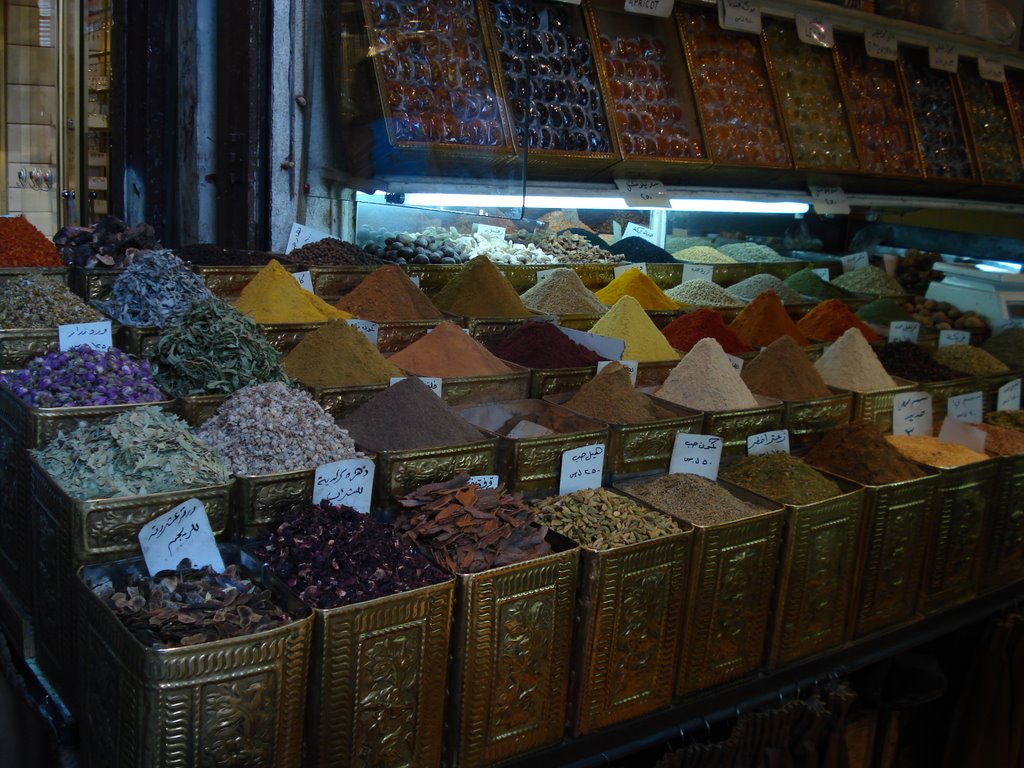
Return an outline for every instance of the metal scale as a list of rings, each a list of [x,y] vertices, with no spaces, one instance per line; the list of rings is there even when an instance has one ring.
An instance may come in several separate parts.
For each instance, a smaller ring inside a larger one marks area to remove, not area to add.
[[[940,261],[935,263],[933,269],[945,273],[944,280],[930,282],[925,298],[949,302],[963,311],[974,310],[984,317],[996,329],[1011,322],[1024,323],[1024,275],[1019,264],[980,261],[951,263]]]

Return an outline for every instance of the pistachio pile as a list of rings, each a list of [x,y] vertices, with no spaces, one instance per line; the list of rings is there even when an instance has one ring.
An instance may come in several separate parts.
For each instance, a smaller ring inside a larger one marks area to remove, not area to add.
[[[606,549],[633,544],[678,533],[680,529],[677,523],[667,516],[647,508],[637,502],[606,489],[601,488],[577,491],[570,494],[549,497],[534,503],[537,514],[536,521],[590,549]]]

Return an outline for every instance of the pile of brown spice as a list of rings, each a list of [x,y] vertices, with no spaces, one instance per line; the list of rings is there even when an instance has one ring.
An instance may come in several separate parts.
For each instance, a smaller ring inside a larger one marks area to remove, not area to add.
[[[398,265],[387,265],[373,271],[351,291],[336,302],[334,306],[357,317],[380,323],[418,321],[442,319],[443,315]]]
[[[927,473],[911,461],[907,459],[889,443],[881,432],[869,425],[851,423],[831,430],[803,456],[804,462],[819,468],[866,485],[881,485],[906,481],[924,477]]]
[[[796,401],[828,397],[833,394],[820,374],[796,342],[789,335],[784,335],[769,345],[742,369],[741,377],[752,393],[787,401]]]
[[[490,352],[481,344],[451,322],[442,322],[429,332],[390,357],[390,363],[411,373],[421,376],[448,378],[453,377],[486,376],[511,373],[514,369]]]
[[[435,295],[433,300],[436,307],[453,315],[469,317],[525,317],[533,314],[523,303],[513,286],[490,260],[483,256],[479,256],[466,263],[456,276],[451,280]]]
[[[987,435],[985,443],[985,452],[991,456],[1015,455],[1024,453],[1024,432],[1014,429],[1010,429],[989,424],[972,424],[973,427],[983,430]]]
[[[686,474],[669,474],[647,479],[626,482],[617,487],[678,519],[689,522],[696,526],[711,526],[736,521],[762,514],[766,511],[741,500],[716,483],[701,476]]]
[[[283,365],[286,375],[310,387],[332,388],[376,384],[387,384],[391,378],[404,375],[400,369],[385,359],[374,345],[360,332],[343,320],[333,319],[306,335],[284,358]]]
[[[616,362],[611,362],[592,379],[581,387],[564,405],[568,408],[589,417],[613,424],[638,424],[673,418],[675,414],[657,405],[646,395],[635,389],[628,370]]]
[[[521,494],[508,494],[503,484],[493,489],[484,489],[470,483],[464,474],[447,482],[426,485],[397,499],[403,508],[395,524],[401,530],[440,566],[452,573],[475,573],[552,554],[552,546],[545,540],[547,528],[534,523],[535,511],[523,502]]]
[[[960,444],[941,442],[935,437],[926,435],[922,436],[898,436],[894,435],[885,437],[887,441],[906,457],[926,465],[942,468],[952,468],[985,460],[989,457]]]
[[[782,302],[773,291],[765,291],[757,296],[753,301],[738,314],[729,327],[743,342],[751,346],[766,346],[783,335],[789,335],[801,346],[809,343],[789,315]]]
[[[985,415],[984,419],[986,423],[1010,429],[1020,430],[1024,430],[1024,410],[1005,410],[1003,411],[994,411]]]

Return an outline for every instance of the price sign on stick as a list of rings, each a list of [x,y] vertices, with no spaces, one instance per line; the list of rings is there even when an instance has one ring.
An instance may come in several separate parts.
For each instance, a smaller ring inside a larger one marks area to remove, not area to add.
[[[658,239],[655,231],[651,228],[639,225],[634,222],[629,222],[623,233],[623,238],[634,237],[638,237],[654,245],[658,245]]]
[[[313,504],[319,504],[323,499],[336,506],[348,506],[364,514],[370,511],[375,466],[373,461],[367,458],[358,458],[333,462],[318,466],[314,477]]]
[[[90,323],[66,324],[58,326],[58,340],[59,350],[63,352],[82,346],[87,346],[100,351],[109,351],[113,345],[112,340],[111,321],[100,321]]]
[[[981,423],[983,415],[983,393],[979,391],[950,397],[947,401],[947,415],[957,420],[966,423]]]
[[[718,5],[719,23],[722,29],[741,32],[747,32],[755,34],[760,34],[762,27],[761,10],[750,0],[719,0]]]
[[[707,264],[698,264],[684,263],[682,278],[683,282],[694,280],[713,281],[714,271],[713,265]]]
[[[285,249],[286,254],[309,243],[316,242],[333,237],[328,233],[321,232],[297,223],[293,223]]]
[[[834,34],[832,22],[828,17],[818,14],[797,13],[795,18],[798,36],[801,41],[807,44],[830,48],[834,46]]]
[[[440,398],[442,395],[442,379],[438,377],[416,377],[429,389]],[[388,384],[392,386],[405,379],[407,377],[391,377]]]
[[[888,338],[889,342],[904,341],[917,342],[920,330],[920,323],[908,321],[898,321],[890,323]]]
[[[669,472],[673,474],[691,474],[701,476],[713,481],[717,479],[722,450],[722,438],[718,436],[692,434],[678,432],[675,437],[670,463]]]
[[[930,436],[932,432],[932,398],[927,392],[908,392],[906,393],[897,393],[894,398],[893,423],[893,434],[911,436]]]
[[[970,343],[970,332],[957,330],[942,330],[939,335],[938,346],[941,347],[956,345],[966,345]]]
[[[790,453],[789,431],[785,429],[771,431],[747,436],[747,455],[757,455],[775,453]]]
[[[1019,410],[1021,407],[1021,378],[1010,381],[999,388],[997,394],[997,404],[996,409],[1000,411],[1007,410]]]
[[[605,450],[604,444],[592,444],[563,452],[561,464],[559,494],[563,495],[580,490],[598,488],[602,485]]]
[[[895,32],[883,29],[873,29],[865,32],[865,49],[869,56],[889,61],[896,61],[898,57],[898,45]]]
[[[378,324],[371,321],[359,319],[350,319],[346,321],[348,325],[361,333],[375,346],[378,344],[379,328]]]
[[[217,572],[224,571],[224,564],[213,535],[204,505],[199,499],[191,498],[144,525],[140,530],[138,536],[143,556],[150,575],[166,570],[174,570],[183,559],[188,558],[196,569],[210,565]]]
[[[484,489],[494,489],[498,487],[499,483],[499,475],[480,475],[478,476],[470,476],[467,483],[472,484]]]
[[[311,293],[314,293],[314,288],[310,271],[303,271],[292,273],[294,277],[302,288]]]

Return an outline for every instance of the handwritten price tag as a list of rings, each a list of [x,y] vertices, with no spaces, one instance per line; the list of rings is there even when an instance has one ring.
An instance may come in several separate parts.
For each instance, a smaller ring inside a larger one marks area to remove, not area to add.
[[[630,360],[619,360],[613,362],[617,362],[622,366],[628,370],[632,385],[635,386],[638,372],[638,361]],[[613,361],[605,360],[597,362],[596,371],[599,372]]]
[[[89,323],[69,324],[58,326],[58,335],[59,351],[64,352],[80,346],[86,346],[101,351],[108,351],[113,346],[110,320]]]
[[[666,18],[670,16],[673,8],[674,0],[625,0],[624,9],[627,12]]]
[[[896,61],[898,57],[898,45],[895,32],[890,30],[876,29],[865,31],[865,49],[869,56],[889,61]]]
[[[409,275],[410,280],[418,289],[421,284],[421,279],[419,275]]]
[[[556,267],[555,269],[550,269],[538,271],[536,274],[536,282],[539,283],[544,281],[550,278],[557,271]]]
[[[439,397],[442,397],[442,379],[437,377],[416,377],[429,389]],[[391,386],[405,379],[407,377],[391,377],[389,382]]]
[[[347,506],[363,514],[370,513],[373,481],[375,470],[374,462],[366,458],[358,458],[338,461],[318,466],[315,474],[313,492],[313,504],[319,504],[323,499],[336,506]]]
[[[623,237],[639,237],[644,240],[653,244],[658,245],[658,239],[654,230],[640,225],[634,222],[629,222],[624,230]]]
[[[573,341],[589,349],[606,360],[620,360],[625,348],[625,344],[623,340],[597,334],[593,334],[559,326],[560,330]]]
[[[920,330],[920,323],[907,321],[897,321],[890,324],[889,328],[888,341],[893,342],[902,341],[917,342]]]
[[[1021,407],[1021,379],[1017,378],[1002,386],[997,391],[997,401],[996,410],[1000,411],[1007,410],[1019,410]]]
[[[942,330],[939,335],[938,346],[941,347],[956,345],[966,345],[970,343],[970,331],[948,330]]]
[[[969,423],[981,423],[983,415],[983,395],[981,391],[951,397],[947,399],[947,414],[958,421]]]
[[[830,186],[808,185],[812,198],[812,204],[815,211],[820,214],[837,214],[841,215],[850,214],[851,208],[846,194],[839,186]]]
[[[646,275],[648,274],[648,268],[646,263],[638,263],[636,264],[631,264],[616,266],[613,271],[615,277],[618,277],[631,269],[637,269],[642,273]]]
[[[713,481],[717,479],[722,450],[722,438],[717,436],[692,434],[677,431],[672,451],[669,470],[670,474],[689,474],[701,476]]]
[[[217,572],[224,571],[224,564],[212,532],[204,505],[199,499],[191,498],[142,526],[138,535],[143,557],[150,575],[166,570],[174,570],[183,558],[188,558],[196,569],[210,565]]]
[[[333,235],[312,229],[301,224],[293,223],[285,249],[285,253],[287,254],[294,250],[310,243],[315,242],[333,237]]]
[[[498,487],[499,483],[499,475],[481,475],[479,476],[470,476],[467,483],[472,484],[484,489],[494,489]]]
[[[743,369],[745,361],[741,358],[731,355],[727,354],[726,356],[728,361],[732,367],[737,373],[741,373]]]
[[[949,415],[943,422],[938,437],[940,442],[962,445],[979,453],[984,453],[987,435],[984,431],[970,426],[966,423],[955,419]]]
[[[1006,81],[1005,70],[1005,65],[1001,60],[984,57],[978,57],[978,71],[982,79],[1002,83]]]
[[[834,46],[834,35],[832,21],[828,18],[819,14],[813,14],[797,13],[795,18],[798,36],[801,41],[807,44],[830,48]]]
[[[292,274],[302,288],[311,293],[314,293],[314,290],[311,273],[310,271],[294,272]]]
[[[930,436],[932,432],[932,398],[927,392],[911,392],[909,393],[898,393],[894,398],[893,423],[893,431],[894,435],[919,436]]]
[[[378,344],[379,328],[378,324],[374,322],[360,319],[350,319],[346,321],[348,325],[361,333],[375,346]]]
[[[952,46],[946,45],[929,45],[929,66],[934,69],[954,73],[958,71],[959,52]]]
[[[757,455],[775,453],[790,453],[789,431],[784,429],[771,431],[747,436],[747,455]]]
[[[707,264],[688,264],[684,263],[682,277],[683,282],[695,280],[713,281],[714,269],[713,265]]]
[[[830,270],[827,268],[812,268],[812,272],[825,282],[830,282],[831,279],[830,274]]]
[[[627,205],[639,207],[670,207],[670,200],[667,189],[661,181],[657,180],[629,179],[616,179],[615,183],[622,195]],[[671,8],[671,1],[668,6]]]
[[[719,23],[722,29],[741,32],[748,32],[756,34],[760,34],[762,27],[761,10],[748,0],[719,0],[718,7]]]
[[[559,494],[562,495],[580,490],[596,488],[602,485],[605,448],[604,444],[593,444],[563,452],[560,475]]]
[[[865,251],[856,253],[841,257],[841,260],[844,272],[849,272],[859,268],[865,267],[870,265],[868,254]]]
[[[473,223],[473,232],[484,236],[490,239],[496,239],[505,240],[507,232],[505,228],[500,226],[480,223]]]

